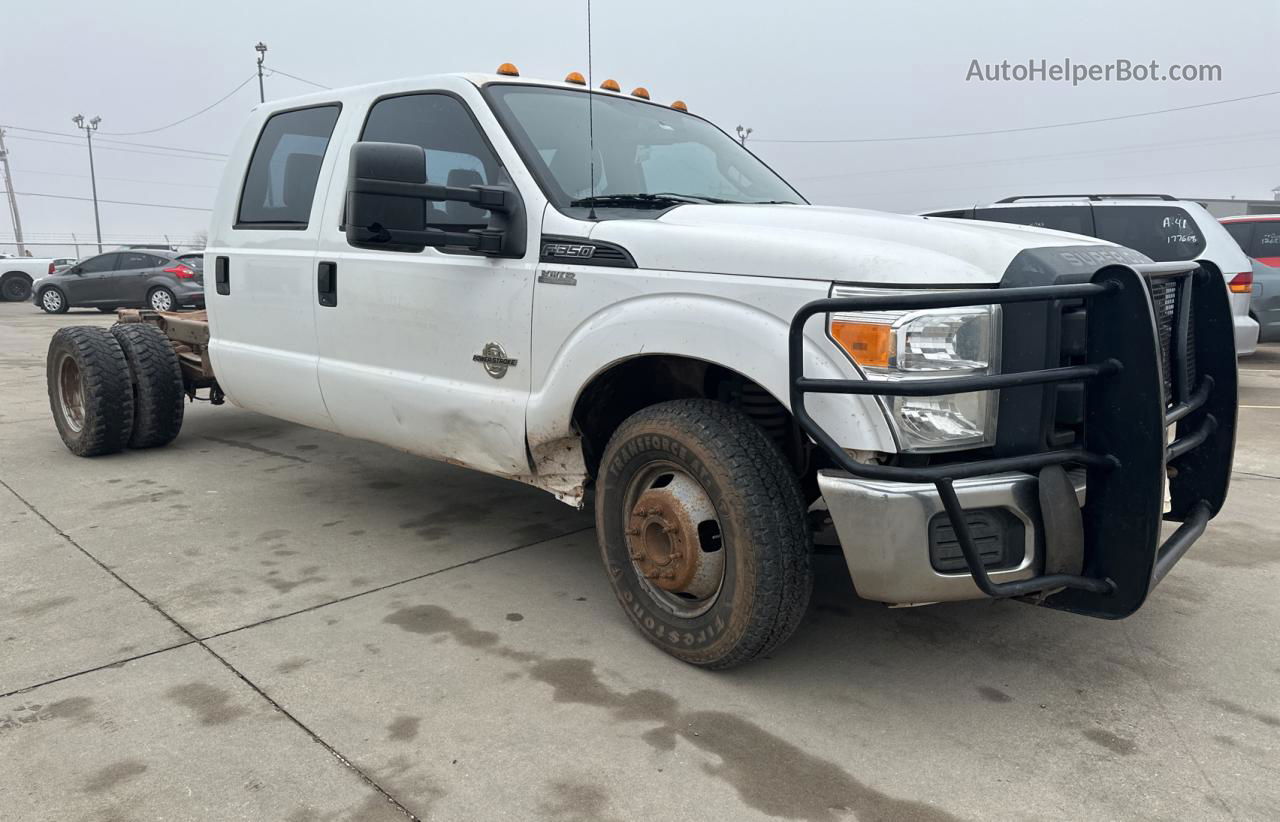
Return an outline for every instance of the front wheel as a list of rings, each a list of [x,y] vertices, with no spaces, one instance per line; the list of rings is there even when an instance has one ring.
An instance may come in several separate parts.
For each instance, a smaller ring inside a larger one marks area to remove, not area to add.
[[[32,280],[23,273],[12,273],[0,278],[0,299],[17,302],[26,300],[30,296]]]
[[[42,310],[48,313],[65,313],[69,307],[64,294],[59,289],[50,287],[41,292],[39,298],[39,304]]]
[[[649,407],[628,418],[613,435],[604,453],[597,482],[596,519],[600,548],[616,595],[632,622],[654,643],[680,660],[708,668],[730,668],[773,650],[793,633],[804,615],[812,588],[811,541],[799,482],[778,448],[749,418],[730,406],[707,400],[679,400]]]
[[[151,309],[156,311],[165,312],[173,310],[176,302],[174,295],[170,290],[164,287],[157,287],[150,291],[147,298],[148,305]]]

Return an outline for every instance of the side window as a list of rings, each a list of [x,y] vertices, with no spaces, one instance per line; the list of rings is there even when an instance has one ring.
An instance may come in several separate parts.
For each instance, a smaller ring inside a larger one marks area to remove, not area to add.
[[[108,253],[89,258],[79,265],[81,273],[100,273],[113,270],[116,266],[116,260],[120,255],[116,253]]]
[[[114,267],[117,270],[131,270],[145,268],[155,265],[153,261],[159,259],[151,255],[135,252],[122,252],[118,255],[119,259]]]
[[[436,93],[424,93],[385,98],[375,103],[370,111],[360,141],[398,143],[416,145],[426,150],[427,182],[434,184],[465,186],[498,183],[500,165],[464,104],[452,96]],[[451,230],[482,228],[488,224],[488,213],[464,202],[431,203],[432,212],[428,217],[430,227]]]
[[[340,108],[337,104],[279,113],[269,118],[260,135],[249,164],[240,201],[236,227],[282,227],[305,229],[308,223],[321,166]]]
[[[1249,249],[1249,256],[1257,258],[1271,258],[1280,257],[1280,219],[1271,221],[1260,221],[1253,224],[1253,231],[1252,240]]]
[[[1029,206],[1006,208],[981,208],[974,211],[974,219],[1002,222],[1051,229],[1090,236],[1094,236],[1093,216],[1089,206]]]

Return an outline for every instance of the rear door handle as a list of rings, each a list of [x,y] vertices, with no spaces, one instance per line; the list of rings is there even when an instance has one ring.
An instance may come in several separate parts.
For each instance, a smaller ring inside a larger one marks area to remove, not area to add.
[[[320,262],[318,267],[317,284],[318,301],[321,306],[334,307],[337,303],[337,267],[336,262]]]
[[[215,259],[215,285],[216,293],[222,295],[227,295],[230,293],[229,270],[229,258],[226,256],[217,256]]]

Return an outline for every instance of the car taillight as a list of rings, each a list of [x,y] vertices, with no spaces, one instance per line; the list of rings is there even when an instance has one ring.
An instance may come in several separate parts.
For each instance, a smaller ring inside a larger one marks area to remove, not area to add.
[[[190,279],[195,277],[195,271],[184,264],[176,264],[164,269],[164,272],[172,274],[180,279]]]
[[[1253,284],[1253,274],[1251,271],[1236,274],[1229,282],[1229,290],[1233,293],[1251,293]]]
[[[56,265],[52,262],[49,263],[47,274],[51,275],[55,273]]]

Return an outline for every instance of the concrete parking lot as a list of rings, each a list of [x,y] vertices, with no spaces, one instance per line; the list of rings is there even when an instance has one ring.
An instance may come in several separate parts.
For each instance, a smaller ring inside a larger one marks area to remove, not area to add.
[[[1280,819],[1280,345],[1243,360],[1237,466],[1228,508],[1135,617],[1110,623],[1002,601],[892,610],[856,599],[839,557],[819,556],[816,599],[799,634],[771,658],[728,673],[705,673],[670,659],[635,634],[614,601],[596,554],[591,519],[536,490],[231,408],[190,405],[182,436],[168,448],[86,460],[66,452],[49,418],[43,360],[49,336],[60,324],[110,324],[97,311],[45,316],[26,303],[0,305],[0,815],[15,820],[527,820]]]

